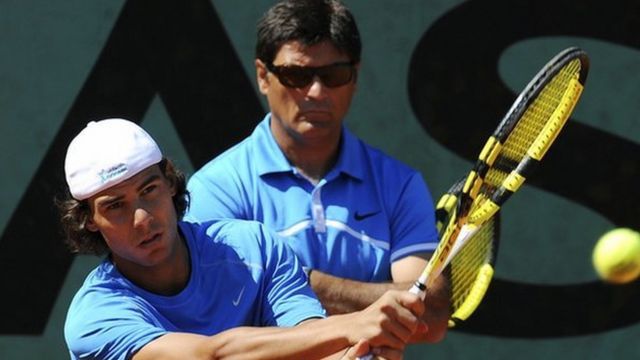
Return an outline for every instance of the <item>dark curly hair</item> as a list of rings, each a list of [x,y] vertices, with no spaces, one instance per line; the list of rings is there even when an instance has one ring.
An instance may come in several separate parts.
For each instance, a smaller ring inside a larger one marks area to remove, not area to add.
[[[56,199],[55,202],[59,210],[60,216],[60,222],[65,235],[65,241],[70,250],[75,253],[93,255],[103,255],[109,253],[110,251],[102,235],[98,232],[89,231],[86,227],[87,223],[91,216],[91,213],[87,199],[80,201],[73,198],[68,190],[64,199]],[[188,206],[189,200],[189,194],[186,188],[186,177],[180,170],[176,168],[171,160],[164,157],[158,165],[165,177],[175,185],[176,194],[173,197],[173,202],[178,219],[182,218]]]
[[[347,55],[353,63],[359,63],[362,48],[360,35],[354,17],[347,7],[338,0],[282,0],[268,10],[258,22],[257,29],[256,58],[267,64],[271,64],[281,46],[286,42],[296,40],[307,46],[314,45],[328,39],[339,50]]]

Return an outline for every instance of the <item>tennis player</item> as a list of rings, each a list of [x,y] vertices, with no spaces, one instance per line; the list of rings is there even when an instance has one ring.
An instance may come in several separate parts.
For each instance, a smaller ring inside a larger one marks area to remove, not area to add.
[[[420,173],[364,143],[344,126],[344,120],[357,86],[361,49],[360,35],[351,12],[338,0],[282,0],[267,11],[258,24],[255,66],[258,88],[266,98],[270,111],[249,137],[208,163],[189,179],[188,188],[193,198],[186,218],[202,221],[220,217],[257,220],[280,234],[297,255],[308,273],[311,285],[326,309],[332,314],[347,313],[360,310],[373,303],[388,289],[408,289],[422,271],[438,240],[432,198]],[[446,277],[441,278],[427,293],[425,318],[430,330],[414,341],[436,342],[445,336],[449,314],[449,292]]]
[[[69,193],[67,200],[58,202],[69,246],[77,253],[107,255],[103,262],[89,274],[70,304],[65,325],[65,337],[72,359],[218,359],[231,358],[254,359],[311,359],[331,356],[353,358],[374,348],[382,358],[400,358],[406,341],[417,331],[424,331],[425,327],[419,318],[425,309],[419,298],[406,292],[390,292],[367,309],[353,314],[325,318],[325,313],[309,286],[295,256],[258,222],[227,220],[198,224],[179,221],[188,203],[184,176],[162,154],[155,141],[138,125],[124,119],[108,119],[90,123],[70,142],[65,159],[65,172]]]

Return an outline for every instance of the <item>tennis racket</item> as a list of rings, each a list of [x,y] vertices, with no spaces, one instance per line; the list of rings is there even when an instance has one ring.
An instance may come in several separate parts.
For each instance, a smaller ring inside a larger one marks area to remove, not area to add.
[[[424,298],[426,290],[464,246],[476,248],[486,236],[473,236],[484,229],[483,224],[489,222],[511,195],[518,190],[540,162],[570,116],[581,95],[585,84],[589,66],[587,54],[579,48],[571,47],[560,52],[543,67],[519,95],[483,148],[476,163],[464,182],[459,196],[455,196],[455,208],[441,234],[440,242],[425,269],[410,291]],[[453,318],[464,319],[471,314],[486,292],[486,287],[473,291],[455,291],[457,272],[467,267],[472,269],[479,264],[487,264],[486,260],[473,262],[461,258],[456,260],[458,264],[452,271],[451,275],[454,287],[452,295]],[[482,250],[469,258],[487,256]],[[475,285],[473,280],[469,286]]]
[[[469,239],[466,245],[461,247],[457,255],[452,257],[449,265],[450,269],[450,281],[452,314],[449,321],[449,327],[452,328],[467,319],[476,309],[487,291],[494,273],[494,268],[499,242],[499,223],[500,217],[496,214],[480,225],[476,232]],[[466,178],[462,178],[451,187],[439,200],[436,207],[436,217],[438,233],[442,234],[450,223],[455,220],[455,212],[460,201],[462,189],[465,183]],[[411,292],[417,293],[415,289]]]
[[[425,298],[426,290],[451,262],[452,300],[452,316],[449,325],[452,326],[470,316],[480,303],[487,289],[493,273],[492,263],[497,245],[495,233],[496,219],[495,215],[514,192],[518,190],[540,162],[570,116],[582,93],[588,72],[589,64],[587,54],[579,48],[572,47],[562,51],[550,60],[536,75],[519,95],[481,151],[476,163],[465,179],[458,194],[455,188],[443,196],[438,206],[448,213],[442,225],[439,244],[420,277],[409,291]],[[361,359],[373,359],[370,354]]]

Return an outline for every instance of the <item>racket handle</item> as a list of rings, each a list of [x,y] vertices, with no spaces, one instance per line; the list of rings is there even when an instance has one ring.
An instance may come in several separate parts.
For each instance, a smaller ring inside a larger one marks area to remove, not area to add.
[[[358,357],[357,360],[373,360],[374,358],[372,354],[368,354],[361,357]]]
[[[413,285],[409,291],[411,293],[420,296],[420,298],[424,300],[424,299],[426,295],[426,286],[422,283],[420,281],[416,281]]]

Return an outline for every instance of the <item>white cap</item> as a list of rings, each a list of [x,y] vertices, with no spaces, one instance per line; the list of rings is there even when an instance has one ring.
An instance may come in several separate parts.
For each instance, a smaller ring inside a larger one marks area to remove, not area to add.
[[[65,162],[65,174],[67,183],[72,196],[78,200],[84,200],[104,190],[132,177],[152,165],[159,163],[162,159],[162,154],[157,144],[147,132],[135,123],[122,119],[107,119],[95,122],[90,122],[71,142],[67,150]]]

